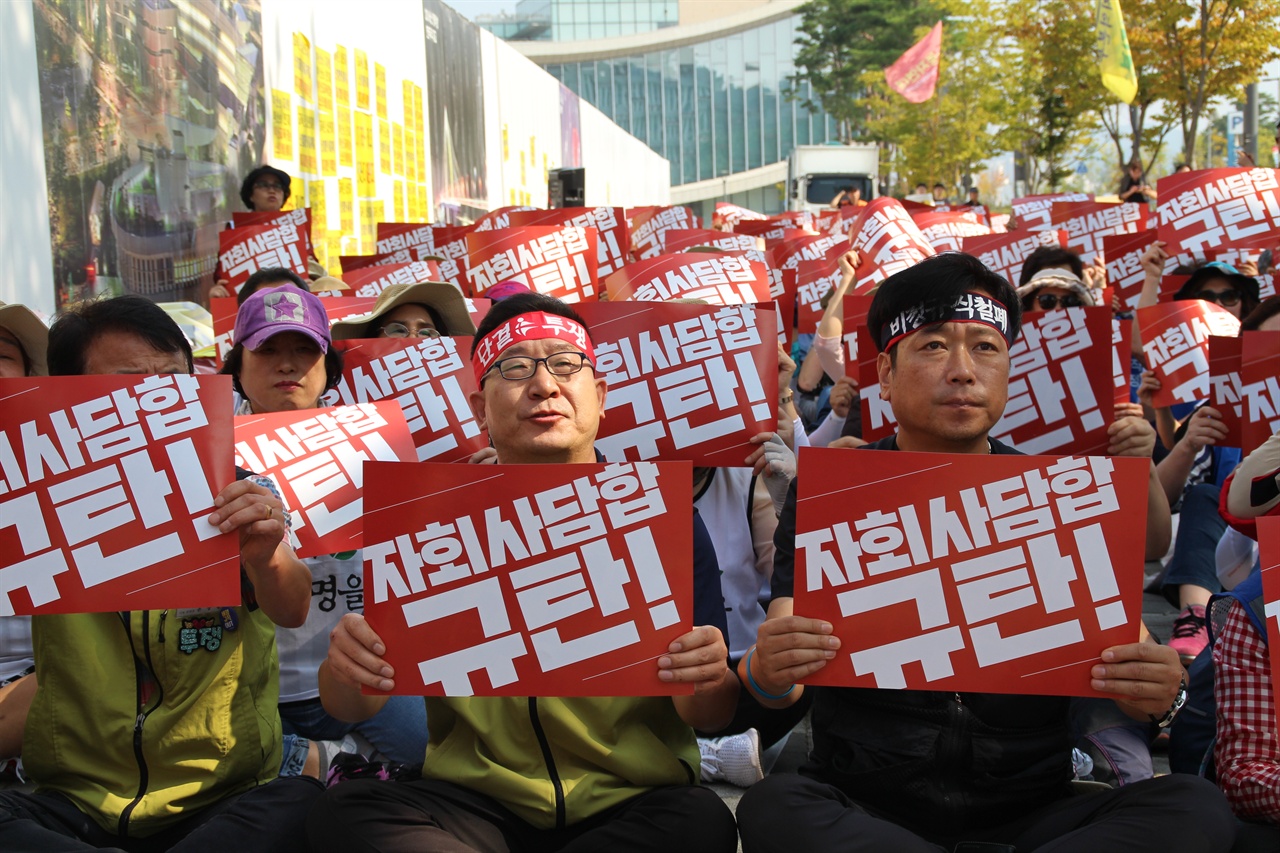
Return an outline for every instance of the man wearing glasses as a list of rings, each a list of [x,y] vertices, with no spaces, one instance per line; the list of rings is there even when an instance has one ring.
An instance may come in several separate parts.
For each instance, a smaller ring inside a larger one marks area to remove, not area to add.
[[[727,669],[727,649],[719,629],[703,625],[680,637],[657,663],[660,680],[694,683],[695,694],[673,697],[563,698],[546,697],[426,698],[430,737],[421,780],[391,784],[355,780],[330,789],[309,817],[309,838],[315,850],[683,850],[734,851],[737,840],[732,814],[712,791],[696,786],[698,754],[693,728],[715,732],[732,718],[738,695],[738,682]],[[606,397],[606,382],[595,373],[591,335],[574,311],[555,298],[526,292],[492,307],[473,338],[472,363],[480,388],[469,398],[476,419],[489,433],[499,464],[572,464],[598,461],[594,443]],[[320,667],[321,696],[327,712],[352,721],[372,715],[388,694],[362,695],[361,687],[392,691],[396,674],[382,657],[386,647],[359,614],[346,614],[332,634],[328,658]]]

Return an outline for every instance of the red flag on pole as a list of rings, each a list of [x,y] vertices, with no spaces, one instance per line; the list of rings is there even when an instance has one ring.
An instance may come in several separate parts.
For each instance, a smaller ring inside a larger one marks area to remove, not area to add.
[[[911,47],[895,62],[885,70],[885,77],[890,87],[911,103],[921,103],[933,97],[938,79],[942,31],[942,22],[938,21],[926,37]]]

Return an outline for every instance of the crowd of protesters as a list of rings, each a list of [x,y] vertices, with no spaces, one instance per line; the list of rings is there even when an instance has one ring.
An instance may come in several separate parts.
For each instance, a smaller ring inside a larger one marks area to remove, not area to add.
[[[1223,445],[1222,414],[1211,406],[1153,407],[1159,384],[1135,341],[1131,403],[1117,404],[1106,453],[1149,460],[1144,554],[1164,565],[1152,583],[1179,612],[1170,637],[1144,636],[1102,651],[1092,671],[1093,698],[805,686],[838,652],[833,625],[794,608],[798,447],[818,446],[902,453],[1019,454],[990,435],[1009,399],[1010,350],[1025,316],[1100,303],[1107,272],[1063,248],[1042,247],[1027,259],[1017,286],[964,253],[940,253],[886,279],[876,288],[864,329],[877,348],[878,391],[898,422],[888,439],[863,441],[858,385],[845,371],[843,306],[864,261],[848,251],[814,332],[778,354],[778,432],[756,435],[741,468],[694,467],[694,624],[653,665],[659,679],[693,686],[677,697],[409,697],[398,695],[386,644],[355,607],[321,609],[315,588],[362,577],[361,550],[300,559],[289,545],[290,516],[273,481],[241,468],[208,523],[239,535],[243,599],[219,648],[179,655],[162,611],[0,618],[0,753],[0,772],[30,785],[0,792],[0,850],[437,850],[441,851],[774,850],[1274,850],[1280,847],[1280,764],[1253,518],[1280,512],[1280,433],[1248,456]],[[477,325],[454,285],[428,282],[388,287],[367,315],[330,325],[316,286],[289,270],[264,269],[244,284],[224,373],[232,377],[238,415],[314,409],[344,375],[337,339],[469,335],[479,388],[468,402],[491,444],[473,463],[567,465],[601,460],[595,441],[609,388],[595,368],[591,329],[570,305],[512,284]],[[0,303],[0,377],[193,372],[192,347],[167,313],[141,297],[125,296],[70,307],[47,326],[25,307]],[[1249,330],[1280,330],[1280,297],[1259,298],[1260,264],[1195,263],[1175,300],[1212,300]],[[290,176],[266,165],[247,176],[241,196],[248,210],[279,210],[290,197]],[[798,773],[768,773],[771,757],[806,718],[813,749]],[[1151,746],[1170,730],[1192,758],[1166,776],[1152,772]],[[1167,257],[1160,242],[1146,249],[1141,306],[1155,304]],[[1119,196],[1132,204],[1155,199],[1135,159]],[[1195,690],[1210,705],[1208,733],[1181,727]],[[727,781],[747,789],[735,814],[702,782]],[[833,198],[832,209],[867,206],[855,185]],[[987,320],[962,319],[959,307],[978,301]],[[936,183],[930,198],[945,205],[948,187]]]

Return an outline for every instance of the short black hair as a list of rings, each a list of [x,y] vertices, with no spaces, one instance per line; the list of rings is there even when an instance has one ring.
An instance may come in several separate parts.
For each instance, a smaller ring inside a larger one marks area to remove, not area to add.
[[[867,328],[879,350],[884,327],[909,308],[922,305],[926,313],[926,325],[931,314],[937,317],[931,322],[937,322],[949,316],[956,299],[971,291],[982,291],[1007,308],[1010,341],[1017,340],[1020,324],[1021,308],[1014,289],[1006,278],[994,272],[973,256],[958,252],[945,252],[926,259],[887,278],[877,290],[867,316]]]
[[[1280,294],[1270,296],[1264,300],[1255,308],[1243,316],[1240,327],[1240,333],[1257,330],[1266,320],[1280,314]]]
[[[242,397],[248,399],[240,382],[239,376],[243,366],[243,353],[245,348],[243,343],[237,342],[224,359],[223,365],[219,372],[232,377],[233,389]],[[342,378],[344,367],[343,352],[331,343],[325,353],[326,386],[325,392],[337,387]]]
[[[1173,297],[1173,301],[1184,301],[1194,299],[1207,281],[1214,279],[1221,279],[1227,282],[1240,293],[1241,302],[1240,315],[1243,319],[1259,306],[1260,296],[1260,287],[1257,279],[1238,273],[1231,273],[1219,267],[1203,264],[1194,270]]]
[[[290,282],[304,291],[311,292],[306,282],[296,273],[288,268],[278,267],[266,267],[258,270],[249,276],[236,295],[238,305],[242,305],[252,293],[261,287],[269,285],[282,285]]]
[[[283,201],[287,202],[291,195],[291,178],[286,172],[264,164],[248,173],[241,185],[240,196],[246,208],[251,211],[255,210],[251,198],[255,183],[264,175],[275,177],[281,184],[283,191]]]
[[[477,328],[471,346],[471,355],[474,356],[476,347],[483,338],[499,326],[512,318],[525,313],[540,312],[562,316],[582,325],[594,347],[594,339],[585,321],[566,303],[554,297],[534,292],[528,292],[515,295],[494,303]]]
[[[62,313],[50,328],[47,355],[49,376],[71,376],[84,375],[86,367],[86,354],[92,344],[102,335],[112,332],[128,333],[142,339],[156,351],[183,355],[189,374],[193,369],[193,356],[190,344],[176,322],[154,302],[140,295],[129,294],[121,296],[84,302]]]
[[[936,182],[933,186],[933,189],[937,189],[940,188],[945,190],[947,189],[946,185],[940,182]]]
[[[1067,266],[1077,278],[1083,280],[1083,264],[1079,255],[1071,250],[1055,246],[1040,246],[1031,252],[1024,261],[1019,280],[1019,286],[1026,285],[1036,273],[1046,268]]]

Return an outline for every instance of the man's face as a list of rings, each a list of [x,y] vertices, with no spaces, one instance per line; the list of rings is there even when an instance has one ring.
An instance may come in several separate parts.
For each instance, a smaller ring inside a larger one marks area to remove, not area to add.
[[[942,200],[946,198],[946,192],[945,187],[935,186],[932,192],[935,200]]]
[[[949,322],[924,328],[897,343],[896,367],[887,352],[877,356],[881,398],[889,402],[898,422],[898,444],[902,450],[941,452],[987,452],[987,433],[1002,416],[1007,400],[1010,363],[1007,345],[998,331],[984,324]]]
[[[6,327],[0,327],[0,378],[19,378],[26,375],[23,351],[17,338]]]
[[[567,376],[553,376],[541,362],[531,378],[523,380],[506,380],[495,367],[485,376],[482,388],[469,396],[471,407],[480,425],[487,430],[501,462],[506,464],[595,462],[594,443],[605,403],[606,389],[604,379],[598,379],[590,366]],[[577,348],[557,337],[519,342],[502,351],[498,361],[515,356],[546,357],[558,352],[578,352]]]
[[[282,207],[285,199],[283,186],[276,177],[269,175],[263,175],[255,181],[250,196],[255,211],[264,212],[278,212]]]
[[[185,374],[189,372],[184,354],[180,352],[162,352],[153,348],[144,338],[129,332],[119,331],[108,331],[95,338],[85,352],[85,375],[116,374]]]

